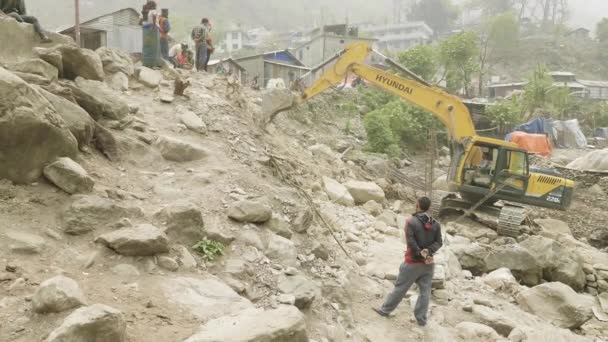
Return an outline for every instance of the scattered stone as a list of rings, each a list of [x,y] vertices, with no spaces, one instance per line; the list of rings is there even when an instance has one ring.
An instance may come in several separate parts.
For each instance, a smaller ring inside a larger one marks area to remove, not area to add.
[[[42,253],[46,246],[46,241],[40,236],[18,231],[12,230],[6,230],[3,235],[4,235],[4,240],[7,244],[10,251],[15,253],[24,254],[37,254]]]
[[[305,342],[309,341],[306,331],[306,325],[305,316],[296,308],[292,306],[282,306],[274,310],[265,311],[261,309],[253,310],[248,310],[235,316],[226,316],[218,319],[212,320],[204,324],[197,333],[186,340],[185,342],[244,341],[275,342]]]
[[[179,254],[179,262],[184,270],[193,270],[197,268],[198,264],[195,258],[194,257],[185,246],[178,246],[180,245],[176,246]]]
[[[170,257],[166,256],[160,256],[158,259],[158,263],[160,267],[172,272],[178,271],[179,267],[179,266],[178,262],[174,259]]]
[[[52,49],[36,47],[33,50],[34,55],[48,63],[53,66],[58,70],[58,76],[61,77],[63,76],[63,61],[61,53],[57,49]]]
[[[141,276],[139,271],[135,266],[128,264],[118,264],[112,268],[112,273],[113,273],[120,276],[132,278]]]
[[[169,161],[180,162],[187,162],[199,160],[206,158],[208,155],[207,151],[202,147],[188,142],[165,136],[160,136],[155,143],[163,158]]]
[[[242,232],[238,235],[237,242],[245,246],[249,246],[254,247],[258,250],[263,251],[265,247],[264,243],[255,229],[249,229]]]
[[[272,217],[265,225],[265,227],[276,234],[290,240],[293,235],[293,232],[291,231],[290,226],[288,222],[281,218],[276,217]]]
[[[385,194],[383,190],[375,183],[371,182],[349,181],[344,185],[351,195],[357,205],[362,205],[370,201],[375,201],[379,203],[383,203],[385,199]]]
[[[108,86],[114,90],[119,91],[128,91],[129,89],[129,80],[128,76],[121,72],[115,72],[117,73],[110,74],[106,74],[106,78],[105,81]]]
[[[95,182],[88,174],[85,169],[71,159],[66,157],[59,159],[45,167],[43,172],[44,172],[45,177],[58,187],[66,192],[70,194],[79,193],[87,193],[92,191]]]
[[[391,227],[397,227],[398,225],[397,221],[398,217],[396,214],[390,211],[385,211],[375,219],[379,220],[377,221],[383,222],[387,225]]]
[[[165,232],[172,241],[182,242],[187,245],[193,245],[205,237],[203,216],[200,209],[194,204],[188,201],[180,200],[164,208],[155,214],[155,218],[164,222],[167,228]]]
[[[549,238],[556,239],[560,235],[564,234],[567,235],[572,236],[571,230],[567,223],[559,220],[553,219],[537,219],[533,221],[542,228],[541,234]]]
[[[139,82],[147,87],[152,88],[157,88],[162,80],[163,79],[162,75],[159,71],[148,68],[141,66],[136,71],[137,77]]]
[[[542,276],[542,268],[531,253],[526,249],[517,245],[508,245],[493,248],[484,259],[485,263],[486,271],[493,271],[502,268],[506,268],[510,269],[514,276],[520,279],[525,284],[529,286],[534,286],[540,283]]]
[[[160,98],[161,103],[170,104],[174,102],[175,100],[175,98],[173,96],[169,95],[162,95]],[[186,128],[185,126],[184,129]]]
[[[290,305],[294,305],[295,307],[296,298],[294,295],[288,294],[280,294],[277,298],[277,302],[280,304]]]
[[[34,88],[26,83],[21,79],[5,69],[0,67],[0,102],[2,106],[0,120],[0,163],[0,179],[8,179],[16,183],[32,183],[40,177],[44,166],[60,157],[74,157],[78,151],[78,143],[49,101]]]
[[[190,312],[200,320],[205,321],[227,315],[236,314],[242,311],[253,308],[252,303],[246,299],[240,296],[226,284],[214,278],[204,279],[199,279],[183,277],[167,279],[162,285],[165,296],[169,301]]]
[[[108,306],[100,304],[96,304],[91,306],[78,309],[68,316],[59,327],[52,332],[45,342],[66,342],[70,341],[95,342],[122,342],[126,341],[126,322],[122,312]]]
[[[244,279],[250,274],[251,270],[249,266],[247,265],[246,261],[238,258],[233,257],[227,260],[225,264],[223,272],[237,279]]]
[[[99,56],[101,60],[105,73],[112,74],[117,73],[121,73],[128,77],[134,75],[135,71],[134,65],[132,60],[128,53],[122,51],[122,50],[105,47],[101,47],[95,51]]]
[[[293,266],[297,265],[297,251],[294,243],[289,240],[277,235],[272,235],[269,240],[268,247],[266,251],[267,257],[273,260],[278,261],[287,266]]]
[[[329,251],[327,247],[323,244],[315,241],[313,244],[312,253],[314,255],[318,258],[326,261],[327,260],[329,259]]]
[[[180,122],[184,124],[187,128],[197,133],[205,135],[208,133],[207,126],[200,117],[193,112],[188,110],[183,109],[181,113],[179,114],[179,118]]]
[[[347,188],[335,180],[327,177],[323,177],[323,181],[324,189],[326,193],[331,200],[336,203],[344,206],[351,207],[355,205],[354,199],[348,191]]]
[[[43,282],[39,287],[32,299],[32,306],[35,313],[52,313],[65,311],[87,304],[84,295],[77,282],[72,279],[62,276],[57,276]]]
[[[457,324],[455,328],[458,332],[458,336],[464,341],[471,342],[477,342],[498,341],[500,340],[500,336],[495,330],[488,326],[481,324],[469,322],[464,322]]]
[[[500,292],[504,292],[512,294],[518,293],[517,292],[520,287],[519,284],[508,268],[501,268],[494,271],[483,277],[482,281],[496,291]]]
[[[295,232],[301,234],[306,233],[312,224],[314,220],[314,216],[313,212],[309,209],[304,209],[306,210],[301,210],[292,223],[292,227]]]
[[[204,232],[205,235],[208,239],[220,242],[221,243],[225,246],[227,246],[234,242],[236,238],[230,232],[224,231],[218,228],[214,227],[207,227]]]
[[[297,276],[286,276],[281,279],[278,284],[278,288],[282,293],[294,295],[296,297],[295,304],[296,307],[303,310],[309,308],[313,302],[320,294],[320,290],[316,284],[312,281],[303,276],[295,275]]]
[[[9,65],[8,68],[9,70],[23,73],[38,75],[51,82],[57,81],[59,74],[58,69],[54,66],[41,59],[28,59]]]
[[[557,282],[543,284],[520,292],[516,297],[517,302],[523,309],[544,319],[559,327],[571,329],[579,327],[592,318],[592,313],[591,309],[592,305],[586,297],[578,294],[567,285]]]
[[[119,254],[130,256],[149,256],[168,252],[168,238],[162,231],[154,226],[147,224],[142,224],[132,228],[125,228],[102,235],[95,240],[105,245]]]
[[[378,216],[383,213],[383,208],[381,204],[373,200],[370,200],[363,205],[363,208],[371,215],[375,217]]]
[[[480,323],[484,324],[492,328],[501,335],[507,338],[516,326],[516,323],[511,320],[503,315],[504,314],[499,313],[488,307],[479,305],[474,305],[472,311]]]
[[[79,235],[87,233],[94,230],[99,226],[107,225],[125,217],[137,217],[142,215],[141,209],[132,207],[132,208],[121,206],[112,201],[97,196],[85,195],[74,196],[74,202],[70,203],[61,213],[65,233],[73,235]]]
[[[261,203],[248,200],[243,200],[234,203],[230,206],[227,213],[228,217],[239,222],[256,223],[262,223],[266,222],[270,220],[272,216],[272,209],[269,207]]]
[[[262,123],[265,124],[272,122],[273,118],[279,113],[283,110],[292,107],[294,103],[295,98],[289,89],[275,89],[264,91],[263,97],[261,109],[262,109]]]
[[[68,87],[72,90],[76,100],[81,107],[88,112],[91,117],[97,121],[104,119],[109,120],[122,120],[128,116],[129,112],[129,106],[110,88],[106,84],[102,82],[88,80],[78,77],[74,83],[67,83]]]
[[[71,45],[62,45],[58,48],[61,53],[63,65],[63,75],[65,79],[75,80],[78,76],[88,80],[103,81],[104,75],[103,65],[99,56],[93,50],[79,48]]]

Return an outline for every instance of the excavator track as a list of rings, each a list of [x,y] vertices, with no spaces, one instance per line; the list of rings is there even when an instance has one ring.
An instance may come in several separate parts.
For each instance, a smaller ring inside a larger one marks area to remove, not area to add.
[[[526,213],[524,207],[506,204],[502,209],[499,217],[497,233],[501,236],[516,238],[520,237],[521,231],[521,225],[525,218]]]

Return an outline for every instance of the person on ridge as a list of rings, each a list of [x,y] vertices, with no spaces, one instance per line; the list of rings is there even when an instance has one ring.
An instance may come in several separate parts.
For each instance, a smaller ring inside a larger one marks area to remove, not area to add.
[[[404,262],[400,267],[400,271],[394,289],[380,308],[372,308],[375,312],[384,317],[388,317],[397,307],[403,299],[412,285],[417,283],[420,293],[414,311],[416,320],[419,326],[425,326],[427,322],[427,317],[434,273],[434,256],[442,246],[441,224],[433,219],[429,213],[431,206],[431,200],[426,197],[422,197],[417,200],[415,213],[406,222],[405,232],[407,243],[407,249]]]
[[[47,35],[42,28],[37,18],[33,16],[27,15],[26,8],[24,0],[0,0],[0,11],[9,16],[13,18],[18,22],[32,24],[35,32],[39,35],[40,38],[43,43],[47,43],[51,42],[50,38]]]
[[[198,72],[204,70],[205,64],[207,60],[207,48],[208,50],[207,40],[209,37],[210,22],[208,18],[203,18],[200,25],[193,28],[191,35],[191,37],[195,44],[195,48],[196,58],[195,65]]]

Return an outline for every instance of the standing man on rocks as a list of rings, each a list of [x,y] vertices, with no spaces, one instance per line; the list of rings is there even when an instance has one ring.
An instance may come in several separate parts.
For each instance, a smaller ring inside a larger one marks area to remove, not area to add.
[[[400,267],[400,271],[393,291],[380,308],[373,308],[375,312],[384,317],[388,317],[399,305],[412,285],[417,283],[420,293],[415,308],[415,317],[419,326],[425,326],[427,322],[427,317],[434,273],[434,256],[442,246],[441,224],[431,217],[429,211],[431,207],[431,200],[426,197],[422,197],[417,200],[416,211],[406,222],[405,232],[407,243],[407,250],[405,256],[405,261]]]
[[[200,25],[193,28],[191,35],[191,37],[195,44],[196,61],[195,63],[197,71],[205,70],[205,64],[207,60],[207,40],[209,37],[210,22],[208,18],[203,18]]]

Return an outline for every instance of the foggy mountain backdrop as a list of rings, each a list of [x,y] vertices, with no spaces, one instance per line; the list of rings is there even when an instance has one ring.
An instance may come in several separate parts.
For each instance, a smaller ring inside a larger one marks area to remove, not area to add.
[[[392,15],[392,0],[230,0],[158,0],[160,7],[170,8],[173,16],[193,25],[203,17],[211,17],[217,27],[227,27],[238,22],[248,27],[261,25],[273,30],[287,30],[318,25],[322,23],[343,23],[348,19],[349,23],[365,22],[390,22]],[[73,24],[74,20],[73,16],[74,0],[26,0],[29,12],[36,14],[49,29],[55,29],[59,27]],[[569,24],[574,27],[582,26],[594,30],[597,22],[603,17],[608,17],[608,0],[569,0],[571,12]],[[140,10],[144,0],[81,0],[82,14],[83,20],[127,7],[133,7]],[[461,4],[467,0],[454,1]]]

